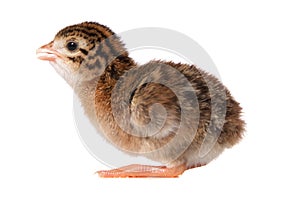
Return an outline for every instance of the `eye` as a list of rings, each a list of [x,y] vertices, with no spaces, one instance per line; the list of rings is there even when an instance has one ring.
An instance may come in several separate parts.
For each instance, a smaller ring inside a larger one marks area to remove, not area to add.
[[[72,52],[76,50],[78,48],[78,44],[76,42],[70,41],[72,42],[68,42],[66,46],[68,50]]]

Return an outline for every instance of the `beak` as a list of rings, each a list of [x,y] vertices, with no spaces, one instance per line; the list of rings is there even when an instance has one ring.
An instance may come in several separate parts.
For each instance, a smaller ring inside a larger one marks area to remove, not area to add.
[[[54,61],[59,57],[59,53],[55,50],[53,48],[53,41],[51,42],[50,43],[43,46],[37,49],[36,54],[38,59],[43,60],[50,61]]]

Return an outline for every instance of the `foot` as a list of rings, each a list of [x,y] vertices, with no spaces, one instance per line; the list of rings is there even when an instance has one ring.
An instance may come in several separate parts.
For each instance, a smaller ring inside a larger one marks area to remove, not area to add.
[[[169,168],[165,166],[151,166],[145,165],[133,164],[116,169],[100,171],[95,172],[100,176],[98,177],[109,178],[121,178],[132,177],[134,178],[151,177],[168,178],[177,177],[183,173],[186,169],[186,168],[185,164],[174,167]]]

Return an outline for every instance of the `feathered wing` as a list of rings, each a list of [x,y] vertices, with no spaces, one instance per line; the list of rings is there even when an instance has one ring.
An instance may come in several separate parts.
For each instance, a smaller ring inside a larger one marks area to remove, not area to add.
[[[118,122],[122,122],[120,124],[134,135],[144,137],[154,137],[158,138],[168,136],[170,133],[175,132],[180,122],[180,107],[177,96],[167,83],[172,83],[168,77],[167,71],[160,66],[162,65],[152,62],[141,67],[135,68],[127,72],[118,82],[113,92],[112,99],[113,97],[112,105],[115,112],[119,112],[115,116]]]
[[[164,85],[156,83],[150,82],[145,84],[140,85],[134,92],[131,101],[130,100],[131,123],[139,132],[143,136],[150,136],[158,138],[167,136],[171,133],[175,133],[180,123],[180,108],[177,97],[172,90]]]

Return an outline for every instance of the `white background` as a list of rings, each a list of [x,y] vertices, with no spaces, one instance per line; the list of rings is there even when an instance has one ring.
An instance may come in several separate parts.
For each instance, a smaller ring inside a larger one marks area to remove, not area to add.
[[[0,50],[1,57],[0,88],[1,92],[0,113],[0,197],[102,197],[106,196],[131,197],[156,197],[160,196],[195,197],[255,197],[260,196],[299,197],[299,134],[299,101],[300,33],[300,7],[296,1],[196,1],[146,1],[78,1],[66,2],[53,0],[48,2],[38,1],[7,1],[0,4],[1,22]],[[48,63],[37,60],[35,56],[35,49],[50,41],[58,30],[66,26],[88,20],[97,21],[108,26],[116,32],[120,32],[136,28],[153,26],[173,29],[188,35],[199,43],[210,55],[218,68],[224,83],[244,108],[247,132],[243,141],[235,147],[227,151],[206,167],[189,170],[178,179],[100,179],[92,173],[106,167],[93,158],[86,150],[79,139],[74,122],[72,109],[73,93],[66,83],[57,75]]]

